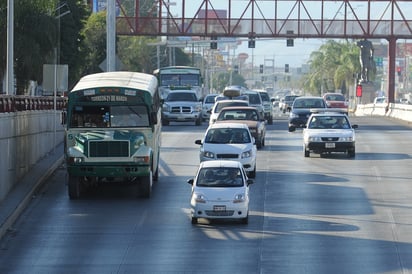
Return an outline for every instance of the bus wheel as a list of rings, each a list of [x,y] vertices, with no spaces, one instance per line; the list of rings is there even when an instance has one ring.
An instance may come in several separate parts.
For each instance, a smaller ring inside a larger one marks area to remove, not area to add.
[[[73,200],[75,199],[79,199],[81,197],[82,187],[82,183],[79,177],[68,175],[68,190],[69,198]]]
[[[146,198],[150,198],[152,190],[152,177],[153,179],[152,170],[149,175],[142,177],[140,183],[140,189],[143,197]]]

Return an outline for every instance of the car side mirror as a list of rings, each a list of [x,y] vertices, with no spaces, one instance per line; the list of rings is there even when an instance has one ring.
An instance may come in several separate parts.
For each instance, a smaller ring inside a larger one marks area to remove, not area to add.
[[[254,180],[252,179],[247,179],[246,183],[247,183],[248,186],[254,183]]]
[[[353,130],[354,129],[357,129],[359,127],[357,126],[359,125],[356,124],[352,125]]]
[[[195,144],[199,145],[203,145],[202,144],[201,140],[195,140]]]
[[[188,184],[193,185],[194,181],[194,179],[192,178],[190,179],[188,179],[187,182]]]

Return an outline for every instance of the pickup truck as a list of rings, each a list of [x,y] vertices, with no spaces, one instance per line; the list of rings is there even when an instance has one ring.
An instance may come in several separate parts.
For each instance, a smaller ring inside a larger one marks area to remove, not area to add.
[[[170,91],[166,98],[161,102],[163,103],[162,110],[162,125],[167,126],[171,121],[176,122],[189,122],[191,121],[195,123],[196,126],[201,125],[202,121],[202,102],[200,98],[198,98],[196,91],[190,90],[174,90]]]

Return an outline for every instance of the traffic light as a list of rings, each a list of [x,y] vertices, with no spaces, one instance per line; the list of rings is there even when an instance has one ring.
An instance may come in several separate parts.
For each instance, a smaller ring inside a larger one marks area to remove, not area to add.
[[[215,36],[211,36],[211,40],[210,47],[212,49],[217,49],[217,37]]]
[[[399,76],[403,75],[402,74],[401,66],[400,68],[398,65],[397,70],[398,77]]]
[[[261,64],[259,70],[259,71],[262,75],[264,67],[263,64]]]
[[[285,64],[285,73],[289,73],[289,64]]]
[[[255,38],[254,37],[250,37],[248,41],[248,48],[255,48]]]
[[[356,97],[362,97],[362,85],[358,84],[356,87]]]
[[[239,66],[238,65],[234,65],[234,73],[239,73]]]

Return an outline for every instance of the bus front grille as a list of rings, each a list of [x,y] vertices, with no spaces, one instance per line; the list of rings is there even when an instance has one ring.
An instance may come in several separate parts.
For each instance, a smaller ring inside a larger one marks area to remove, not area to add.
[[[89,145],[89,157],[129,157],[129,142],[127,141],[91,141]]]

